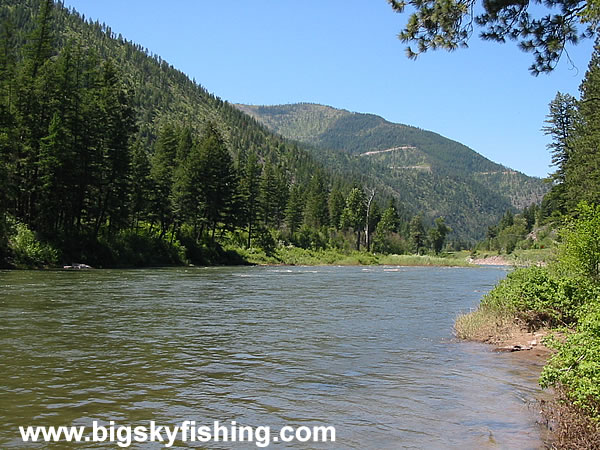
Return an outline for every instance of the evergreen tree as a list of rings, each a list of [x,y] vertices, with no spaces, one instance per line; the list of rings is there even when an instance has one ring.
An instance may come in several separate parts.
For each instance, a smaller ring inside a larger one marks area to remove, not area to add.
[[[444,218],[438,217],[434,222],[434,226],[429,230],[428,235],[429,241],[432,249],[436,254],[440,253],[443,247],[447,234],[453,231],[445,223]]]
[[[176,157],[177,152],[178,138],[176,131],[172,125],[168,124],[162,128],[155,145],[154,153],[151,163],[151,169],[150,173],[153,184],[153,194],[151,200],[151,219],[158,222],[161,227],[161,234],[165,234],[174,220],[172,212],[171,198],[171,194]]]
[[[578,104],[578,119],[576,127],[576,135],[572,142],[572,149],[566,162],[565,178],[567,203],[567,211],[575,211],[579,202],[584,201],[591,203],[600,203],[600,154],[598,150],[600,144],[600,43],[597,43],[585,77],[580,88],[581,94],[581,99]]]
[[[345,199],[343,194],[338,188],[333,188],[329,196],[328,202],[330,222],[333,228],[339,230],[341,226],[341,219],[342,215],[345,205]]]
[[[303,218],[303,213],[304,205],[302,193],[300,188],[297,184],[290,187],[290,192],[286,209],[286,224],[291,236],[293,236],[302,224]]]
[[[59,115],[55,114],[50,125],[48,135],[41,140],[39,163],[40,182],[39,215],[36,221],[37,229],[48,234],[56,234],[59,230],[60,220],[64,219],[66,204],[71,186],[69,182],[69,165],[73,157],[70,153],[70,146],[68,140],[68,133]]]
[[[234,200],[238,187],[238,180],[234,168],[232,157],[223,139],[213,123],[209,123],[199,142],[199,164],[204,173],[201,182],[201,188],[202,202],[204,206],[204,217],[211,231],[211,236],[213,240],[215,232],[220,222],[226,228],[230,227],[236,222],[232,216]]]
[[[419,214],[414,216],[410,222],[409,227],[410,239],[412,244],[413,252],[421,255],[425,246],[426,238],[426,234],[422,216],[423,215]]]
[[[242,175],[240,183],[240,187],[241,195],[244,206],[243,211],[248,232],[247,248],[251,248],[251,242],[257,219],[259,212],[259,192],[260,176],[261,170],[256,153],[254,151],[250,151],[243,166]]]
[[[556,167],[556,171],[550,175],[549,180],[553,184],[550,192],[547,196],[552,205],[553,209],[558,211],[562,214],[566,213],[567,200],[566,196],[567,188],[565,180],[568,163],[570,158],[572,142],[574,137],[577,118],[577,103],[574,97],[559,92],[550,104],[550,112],[546,121],[547,125],[543,129],[544,133],[552,137],[552,142],[547,145],[552,155],[552,164]]]
[[[179,137],[176,155],[176,164],[179,165],[184,163],[188,157],[194,144],[193,139],[193,135],[191,127],[186,126],[181,129],[179,133]]]
[[[277,187],[276,186],[276,180],[273,165],[270,161],[267,161],[263,167],[259,182],[259,191],[258,200],[261,222],[267,227],[273,226],[275,221],[274,217],[276,208],[275,201]]]
[[[39,12],[35,29],[29,37],[27,46],[25,50],[27,58],[27,70],[32,79],[36,78],[39,70],[53,54],[54,40],[53,26],[52,25],[54,2],[53,0],[43,0],[41,4],[40,12]]]
[[[150,209],[150,201],[152,194],[152,180],[150,175],[151,171],[150,161],[147,153],[141,141],[137,140],[132,148],[131,193],[131,202],[133,225],[136,229],[141,220],[147,220]]]
[[[130,141],[135,129],[135,120],[131,97],[122,84],[117,71],[113,63],[109,61],[104,64],[102,75],[102,81],[99,99],[99,105],[102,112],[102,136],[100,144],[100,152],[101,158],[99,166],[101,182],[98,192],[97,205],[98,215],[96,221],[96,235],[106,219],[108,225],[108,230],[119,229],[127,225],[128,213],[127,209],[130,186],[130,172],[131,164]]]
[[[364,191],[360,188],[355,187],[350,192],[346,200],[346,205],[343,211],[341,222],[343,228],[352,228],[355,232],[357,236],[356,245],[356,249],[360,250],[361,231],[364,227],[367,219],[367,200]]]
[[[321,174],[316,174],[311,178],[306,195],[306,201],[304,214],[305,218],[305,223],[311,227],[316,228],[320,228],[329,224],[329,218],[328,195],[324,179]]]
[[[382,232],[387,233],[393,233],[398,231],[399,222],[399,218],[398,213],[395,206],[391,200],[389,207],[381,214],[381,219],[378,225],[378,229]]]
[[[514,223],[514,214],[509,210],[507,210],[501,219],[499,223],[499,229],[501,230],[513,225]]]

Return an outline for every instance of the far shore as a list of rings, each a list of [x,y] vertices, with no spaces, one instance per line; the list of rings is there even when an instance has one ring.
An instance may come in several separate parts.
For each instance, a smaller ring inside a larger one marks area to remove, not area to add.
[[[512,266],[516,264],[512,261],[508,260],[505,256],[499,255],[493,256],[487,256],[483,258],[469,258],[468,262],[472,264],[478,265],[493,266]]]

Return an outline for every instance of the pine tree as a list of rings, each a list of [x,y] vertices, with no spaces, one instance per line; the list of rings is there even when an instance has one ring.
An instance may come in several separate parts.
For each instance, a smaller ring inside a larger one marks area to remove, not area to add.
[[[46,0],[42,3],[35,27],[29,36],[24,50],[25,56],[17,77],[15,97],[15,113],[16,125],[19,130],[18,152],[15,156],[16,160],[15,174],[18,187],[18,197],[16,201],[17,215],[30,224],[36,220],[40,185],[38,166],[39,148],[41,140],[46,134],[53,112],[49,102],[54,88],[52,56],[53,50],[52,10],[54,4],[52,0]]]
[[[440,217],[434,220],[435,225],[429,230],[428,235],[429,241],[432,249],[436,254],[440,253],[443,247],[447,234],[451,232],[451,228],[446,225],[444,218]]]
[[[147,220],[150,208],[150,200],[152,193],[151,164],[147,152],[140,140],[137,140],[132,148],[131,187],[131,212],[133,221],[132,226],[137,228],[140,221]]]
[[[177,149],[178,139],[176,131],[172,125],[168,124],[161,129],[155,145],[154,154],[151,161],[151,169],[150,173],[153,184],[153,194],[151,198],[151,220],[159,223],[161,227],[161,234],[164,235],[174,220],[171,202],[171,196]]]
[[[204,169],[204,177],[201,184],[202,188],[202,196],[204,207],[204,216],[211,231],[212,240],[217,227],[221,222],[226,229],[232,227],[236,220],[233,216],[234,199],[238,188],[238,181],[231,155],[223,139],[213,123],[209,123],[199,143],[201,165]]]
[[[250,248],[252,238],[259,212],[259,194],[260,190],[259,186],[261,169],[258,163],[258,157],[254,151],[250,151],[243,167],[240,188],[242,200],[244,206],[243,213],[248,232],[247,247]]]
[[[425,228],[423,224],[422,214],[417,214],[419,215],[414,216],[410,222],[409,227],[410,237],[414,253],[421,254],[425,246],[426,235]]]
[[[101,111],[104,113],[102,117],[101,161],[100,166],[102,182],[97,200],[98,214],[96,221],[96,235],[106,219],[109,230],[119,229],[127,224],[128,211],[127,210],[130,180],[131,155],[130,148],[130,140],[135,130],[135,119],[130,96],[121,83],[116,69],[111,61],[107,61],[103,67],[101,91],[99,97]]]
[[[259,183],[259,203],[260,217],[263,224],[267,227],[272,227],[276,225],[278,204],[277,199],[278,188],[275,170],[272,162],[267,161],[263,168]]]
[[[301,188],[297,185],[291,185],[286,210],[286,224],[291,236],[293,236],[302,224],[303,218],[304,203]]]
[[[51,122],[47,136],[41,140],[39,162],[40,183],[39,214],[36,221],[37,229],[50,235],[58,233],[60,220],[64,218],[66,205],[64,200],[68,199],[69,186],[69,165],[72,160],[68,138],[68,133],[59,114],[56,113]]]
[[[572,149],[572,142],[575,135],[575,131],[577,119],[577,102],[575,98],[567,94],[562,94],[559,92],[550,104],[550,112],[546,119],[547,126],[543,127],[543,131],[552,138],[552,142],[547,146],[551,152],[552,156],[552,163],[556,168],[555,172],[550,175],[548,180],[552,182],[552,189],[547,195],[547,201],[550,201],[553,209],[563,214],[566,212],[567,202],[566,193],[567,187],[565,183],[566,173]]]
[[[305,210],[304,214],[306,224],[317,229],[329,225],[329,217],[328,194],[325,182],[322,175],[318,173],[312,177],[307,190]]]
[[[328,200],[329,213],[330,221],[331,225],[337,230],[339,230],[341,226],[341,219],[344,207],[345,207],[345,199],[343,193],[339,189],[335,188],[331,190]]]
[[[365,225],[367,218],[367,199],[364,191],[360,188],[353,188],[350,192],[346,200],[346,205],[343,211],[341,221],[343,228],[352,228],[355,232],[357,236],[356,245],[356,250],[360,250],[361,232]]]
[[[381,219],[378,225],[378,230],[384,233],[393,233],[398,231],[399,219],[397,211],[392,201],[390,205],[383,213]]]
[[[565,177],[567,204],[567,211],[575,211],[579,202],[584,201],[591,203],[600,203],[600,154],[598,150],[600,144],[600,43],[598,43],[592,56],[588,70],[580,88],[581,98],[578,104],[578,119],[576,127],[575,137],[572,142],[572,149],[565,165]]]

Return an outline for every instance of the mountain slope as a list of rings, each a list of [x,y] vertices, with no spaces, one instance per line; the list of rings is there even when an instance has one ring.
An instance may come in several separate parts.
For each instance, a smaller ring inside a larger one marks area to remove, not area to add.
[[[157,55],[153,54],[147,49],[114,33],[108,25],[86,18],[73,9],[67,8],[56,1],[53,8],[52,35],[57,50],[69,46],[88,55],[94,55],[100,61],[112,60],[125,80],[129,91],[133,93],[133,105],[136,115],[137,137],[145,148],[151,149],[161,128],[167,124],[189,127],[199,133],[209,121],[215,124],[226,140],[236,159],[243,158],[249,151],[255,151],[263,161],[268,160],[282,167],[292,177],[307,183],[313,173],[322,168],[306,150],[275,135],[253,119],[206,89]],[[0,23],[5,24],[12,30],[11,43],[18,49],[26,45],[27,38],[35,26],[43,0],[3,0],[0,4]]]
[[[429,216],[444,215],[460,235],[481,235],[488,220],[508,208],[522,208],[540,200],[547,189],[540,179],[528,176],[491,161],[464,145],[435,133],[410,126],[392,123],[376,115],[356,113],[316,104],[303,103],[299,104],[268,106],[235,105],[242,111],[250,115],[273,131],[285,137],[313,145],[316,157],[324,148],[348,155],[353,165],[370,174],[392,190],[398,198],[406,204],[426,211]]]
[[[242,162],[251,151],[257,154],[261,165],[269,161],[289,184],[296,184],[305,194],[315,173],[325,180],[325,189],[330,190],[334,186],[345,194],[354,183],[377,188],[379,199],[383,204],[391,196],[398,200],[405,218],[422,212],[429,223],[436,216],[444,216],[458,238],[472,241],[481,238],[488,225],[496,222],[508,207],[526,205],[538,195],[539,181],[507,170],[502,166],[492,163],[466,147],[435,134],[409,127],[392,124],[375,115],[357,114],[322,106],[306,104],[275,107],[236,107],[217,97],[160,58],[141,46],[125,40],[104,24],[84,19],[80,14],[55,2],[53,31],[57,51],[70,46],[73,54],[114,62],[133,97],[137,132],[135,139],[151,156],[160,131],[166,124],[192,128],[199,133],[208,121],[212,122],[224,136],[236,162]],[[4,0],[0,5],[0,21],[12,24],[15,32],[11,38],[15,48],[22,48],[34,26],[42,0]]]

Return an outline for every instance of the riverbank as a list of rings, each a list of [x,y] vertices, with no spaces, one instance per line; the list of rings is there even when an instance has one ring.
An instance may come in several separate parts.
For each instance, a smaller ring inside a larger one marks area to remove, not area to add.
[[[152,235],[136,235],[109,241],[80,242],[74,241],[60,246],[61,251],[53,250],[53,258],[39,256],[40,252],[31,250],[37,242],[32,239],[22,251],[0,260],[0,268],[14,269],[65,268],[79,268],[89,266],[96,268],[135,268],[185,266],[189,265],[202,266],[271,265],[306,265],[310,266],[327,265],[338,265],[342,266],[359,265],[433,266],[454,267],[464,267],[475,266],[467,261],[468,252],[445,253],[438,255],[411,255],[383,254],[352,250],[348,251],[330,248],[317,250],[281,245],[268,251],[259,247],[247,248],[233,244],[222,245],[215,241],[198,242],[169,240]]]
[[[234,249],[244,260],[251,264],[260,265],[306,265],[310,266],[331,265],[349,266],[354,265],[386,265],[409,266],[474,267],[467,261],[464,253],[454,254],[446,254],[438,256],[424,255],[415,255],[379,254],[356,251],[345,252],[333,249],[316,250],[306,249],[290,246],[278,248],[268,254],[262,249],[253,248],[249,249],[239,248]]]
[[[551,388],[557,393],[554,400],[543,404],[544,416],[556,438],[552,443],[553,448],[600,448],[600,302],[600,285],[591,277],[576,275],[564,262],[548,267],[533,266],[514,270],[482,299],[477,309],[461,315],[455,320],[455,331],[458,338],[493,344],[496,351],[516,352],[544,363],[540,375],[540,385],[544,388]],[[572,251],[572,246],[562,251]]]
[[[494,347],[495,352],[521,352],[526,353],[531,357],[545,362],[554,351],[544,344],[544,340],[551,332],[550,328],[543,327],[534,330],[528,329],[525,323],[513,317],[501,315],[478,307],[476,311],[461,315],[456,319],[454,327],[456,336],[461,339],[488,344]]]
[[[556,339],[564,342],[568,338],[564,333],[544,327],[532,331],[521,321],[514,317],[503,316],[483,311],[479,309],[457,317],[455,324],[456,337],[466,340],[488,344],[492,347],[493,352],[513,354],[515,358],[531,361],[540,367],[540,373],[557,353],[556,349],[549,347],[544,343]],[[557,385],[551,392],[550,400],[539,399],[539,407],[541,415],[545,420],[544,424],[550,432],[549,448],[564,449],[600,449],[600,423],[592,418],[587,411],[575,404],[563,385]]]
[[[545,248],[543,249],[538,249],[516,250],[509,254],[501,254],[490,252],[476,252],[468,257],[468,261],[473,264],[479,265],[524,267],[535,266],[544,267],[555,258],[555,248]]]

